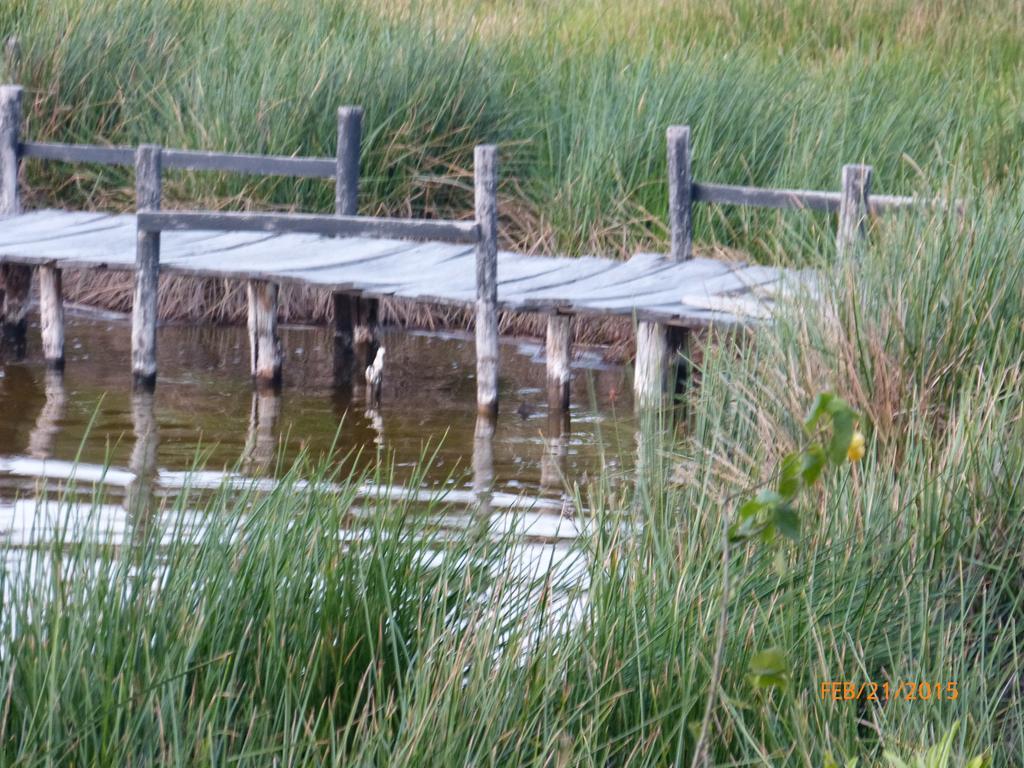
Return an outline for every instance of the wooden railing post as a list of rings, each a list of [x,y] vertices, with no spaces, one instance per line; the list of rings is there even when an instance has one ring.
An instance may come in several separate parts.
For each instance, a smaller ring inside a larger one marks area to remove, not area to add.
[[[842,257],[850,249],[866,237],[868,218],[868,201],[872,177],[872,169],[870,165],[843,165],[841,181],[841,194],[836,243],[838,256]]]
[[[682,261],[692,258],[692,188],[690,142],[690,126],[670,126],[667,130],[667,146],[669,193],[669,213],[671,240],[670,256],[673,260]]]
[[[498,159],[497,148],[492,145],[480,145],[475,148],[474,165],[475,216],[480,232],[480,238],[476,246],[476,271],[477,293],[475,320],[477,398],[478,413],[494,417],[498,409],[498,375],[499,359],[498,336],[497,281],[497,187]]]
[[[335,384],[350,384],[354,367],[357,382],[362,382],[364,369],[370,365],[376,353],[377,343],[378,301],[345,293],[334,293],[335,328]],[[356,106],[343,106],[338,109],[335,190],[335,211],[337,215],[357,215],[363,110]]]
[[[157,371],[156,336],[158,309],[160,232],[138,230],[137,237],[135,284],[132,317],[132,355],[133,387],[138,390],[150,390],[155,386]],[[135,168],[136,176],[136,211],[158,211],[161,203],[162,174],[161,147],[157,145],[140,145],[136,152]]]
[[[21,211],[18,183],[19,154],[23,88],[16,85],[0,86],[0,217],[18,215]],[[26,319],[31,281],[31,267],[17,264],[2,264],[0,268],[0,290],[2,294],[2,333],[5,346],[10,345],[18,358],[25,353]]]

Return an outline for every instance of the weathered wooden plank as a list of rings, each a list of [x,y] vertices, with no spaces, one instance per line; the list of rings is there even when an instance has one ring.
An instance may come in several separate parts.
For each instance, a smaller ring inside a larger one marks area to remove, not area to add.
[[[199,151],[195,150],[169,149],[164,151],[165,167],[169,168],[196,171],[210,171],[272,176],[284,176],[300,178],[330,178],[334,176],[335,166],[334,161],[328,158],[281,156]]]
[[[783,209],[803,209],[827,212],[838,211],[840,203],[840,194],[836,192],[790,189],[769,189],[752,187],[702,183],[694,183],[693,188],[693,200],[699,202]]]
[[[193,230],[252,231],[317,234],[334,237],[374,237],[440,241],[475,244],[479,235],[477,225],[473,222],[438,220],[420,220],[351,216],[330,216],[309,214],[237,213],[190,211],[169,211],[165,212],[139,212],[138,225],[144,231]]]
[[[571,286],[564,292],[564,298],[568,301],[594,304],[636,299],[648,293],[674,289],[678,292],[693,283],[703,283],[712,279],[717,279],[732,272],[728,264],[711,260],[701,259],[682,263],[677,267],[657,270],[647,274],[641,274],[626,280],[616,281],[582,289],[576,289]]]
[[[77,229],[94,225],[109,218],[108,214],[85,213],[46,210],[37,212],[27,212],[8,218],[0,218],[0,248],[23,242],[31,242],[39,237],[53,234],[54,230],[73,232]]]
[[[480,415],[487,417],[496,416],[498,408],[498,369],[499,365],[497,287],[497,162],[497,148],[492,145],[476,146],[474,155],[475,191],[475,216],[480,234],[476,247],[477,296],[475,321],[477,390],[477,408]]]
[[[49,266],[42,266],[38,271],[42,347],[45,361],[50,368],[56,370],[63,370],[65,362],[64,351],[65,338],[64,329],[64,314],[62,290],[62,273],[60,269]]]
[[[870,166],[862,165],[844,165],[842,169],[842,188],[836,239],[837,254],[842,257],[866,237],[868,216],[868,200],[870,193],[872,170]]]
[[[335,174],[335,162],[329,158],[281,156],[179,149],[164,149],[164,168],[197,171],[207,171],[304,178],[332,178]],[[20,145],[23,156],[35,159],[77,163],[131,166],[134,162],[134,151],[132,147],[33,142],[25,142]]]
[[[139,390],[150,390],[155,386],[157,370],[157,325],[160,233],[140,230],[137,235],[135,284],[132,317],[132,363],[134,387]],[[158,210],[161,203],[161,147],[154,145],[141,145],[136,154],[136,204],[139,211]]]
[[[673,260],[682,261],[689,259],[692,255],[692,186],[690,147],[690,126],[670,126],[667,130],[667,142],[669,194],[670,256]]]
[[[76,144],[25,142],[21,144],[22,155],[29,158],[72,163],[87,163],[107,165],[133,166],[135,151],[132,147]]]
[[[549,411],[564,411],[569,409],[570,403],[572,325],[571,317],[565,315],[553,314],[548,317],[545,348],[546,354],[546,368],[547,398]]]
[[[104,221],[85,227],[81,227],[77,231],[55,230],[50,234],[44,235],[40,233],[30,240],[0,245],[5,250],[16,251],[20,255],[52,254],[57,259],[65,255],[93,249],[119,252],[126,244],[131,245],[134,241],[135,228],[127,221],[116,222]]]

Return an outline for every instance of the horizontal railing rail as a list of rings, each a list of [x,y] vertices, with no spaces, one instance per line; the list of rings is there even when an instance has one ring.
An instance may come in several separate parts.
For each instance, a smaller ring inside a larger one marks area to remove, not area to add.
[[[414,219],[285,213],[214,212],[204,211],[138,211],[137,224],[141,232],[156,232],[174,230],[252,231],[261,232],[313,234],[336,237],[372,237],[440,241],[459,244],[474,244],[480,241],[480,229],[476,221],[465,221],[430,219]]]
[[[269,175],[314,178],[334,178],[337,172],[337,160],[329,158],[266,155],[174,149],[162,149],[162,164],[165,169],[226,172],[260,175]],[[21,156],[31,158],[76,163],[89,163],[109,165],[134,166],[136,151],[133,147],[31,142],[25,142],[20,145]]]

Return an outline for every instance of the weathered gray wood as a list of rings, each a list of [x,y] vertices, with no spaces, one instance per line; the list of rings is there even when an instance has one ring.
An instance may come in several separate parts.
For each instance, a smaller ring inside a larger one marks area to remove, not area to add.
[[[41,266],[38,271],[40,306],[41,336],[44,359],[49,367],[55,370],[63,370],[65,364],[64,349],[65,342],[64,325],[64,313],[62,291],[62,274],[60,269],[52,266]]]
[[[208,171],[303,178],[332,178],[335,173],[335,162],[328,158],[278,156],[177,149],[163,149],[163,164],[164,168],[197,171]],[[134,161],[135,150],[131,147],[37,142],[23,142],[21,146],[22,155],[29,158],[74,163],[131,166]]]
[[[688,344],[688,334],[684,329],[668,326],[662,323],[642,321],[637,323],[636,342],[636,359],[634,371],[634,390],[636,406],[641,410],[656,407],[663,403],[666,394],[678,390],[686,376],[686,371],[682,369],[680,352],[685,352]]]
[[[549,411],[566,411],[570,406],[571,361],[572,351],[572,318],[566,315],[553,314],[548,317],[546,336],[546,368],[547,396]]]
[[[18,188],[19,140],[21,117],[22,87],[13,85],[0,86],[0,216],[11,216],[21,213],[20,197]],[[0,289],[3,293],[1,333],[5,347],[10,349],[19,358],[25,354],[26,318],[28,306],[28,293],[31,280],[31,267],[15,264],[5,264],[0,271]]]
[[[479,238],[477,225],[472,222],[383,218],[355,216],[331,216],[308,214],[244,213],[188,211],[140,212],[138,219],[140,229],[147,231],[190,230],[251,231],[316,234],[335,237],[369,237],[426,240],[474,244]]]
[[[0,215],[15,215],[21,212],[21,208],[18,187],[19,146],[19,137],[21,121],[22,87],[14,85],[0,86]]]
[[[248,323],[251,357],[251,373],[257,388],[276,391],[280,389],[282,378],[282,358],[281,345],[278,336],[278,285],[272,282],[251,280],[247,284],[248,312]]]
[[[690,141],[690,126],[672,126],[667,129],[667,142],[669,193],[669,215],[671,239],[670,255],[672,259],[679,261],[688,260],[692,255],[692,187]]]
[[[160,258],[160,232],[139,230],[137,234],[135,285],[132,316],[132,358],[133,382],[136,389],[147,390],[155,386],[157,371],[156,329],[157,325]],[[141,145],[136,152],[136,205],[139,212],[159,210],[161,202],[162,175],[161,164],[161,147],[154,145]]]
[[[27,158],[74,163],[87,163],[107,165],[133,166],[136,151],[130,147],[31,142],[23,142],[21,146],[22,155]]]
[[[475,319],[477,402],[478,414],[495,416],[498,409],[498,370],[499,364],[497,286],[497,148],[492,145],[476,146],[474,155],[475,191],[475,214],[481,237],[476,247],[477,297]]]
[[[872,173],[871,167],[866,165],[845,165],[842,169],[842,186],[836,242],[837,252],[840,258],[866,236],[868,215],[868,203]]]
[[[195,230],[166,232],[161,235],[159,272],[315,286],[360,296],[364,301],[393,296],[472,309],[478,297],[475,266],[476,248],[464,245],[365,238],[327,238],[319,235]],[[747,317],[744,308],[759,300],[744,298],[749,291],[777,279],[783,273],[770,268],[732,264],[701,258],[676,263],[663,254],[641,253],[624,262],[608,258],[533,257],[499,250],[497,257],[497,310],[591,315],[615,315],[682,327],[724,327],[761,322],[765,313]],[[135,267],[137,241],[134,216],[42,211],[7,219],[0,228],[0,261],[68,269],[99,267],[130,270]],[[354,372],[361,373],[372,360],[377,347],[369,345]],[[357,311],[357,317],[371,318],[374,311],[371,304]],[[353,378],[361,388],[362,375]]]
[[[335,213],[344,216],[355,216],[358,212],[358,188],[363,110],[359,107],[348,106],[337,109],[337,143],[335,185]]]
[[[741,186],[701,183],[694,183],[693,188],[693,200],[699,202],[784,209],[802,209],[829,212],[838,211],[840,202],[840,194],[835,192],[789,189],[769,189]]]
[[[172,149],[165,151],[165,166],[169,168],[197,171],[215,171],[259,175],[286,176],[300,178],[331,178],[334,174],[334,162],[328,158],[278,156]]]
[[[669,353],[668,330],[662,323],[638,322],[636,334],[636,356],[634,370],[634,396],[637,407],[643,409],[660,406],[663,401],[666,385]]]

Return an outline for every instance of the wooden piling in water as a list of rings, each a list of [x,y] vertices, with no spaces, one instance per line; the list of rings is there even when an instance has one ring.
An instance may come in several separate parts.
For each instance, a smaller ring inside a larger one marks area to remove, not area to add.
[[[141,230],[137,232],[135,286],[132,313],[132,356],[133,386],[139,390],[150,390],[155,386],[157,371],[156,336],[158,309],[160,233]],[[155,145],[140,145],[136,151],[135,160],[136,184],[136,207],[138,211],[155,211],[160,209],[162,182],[162,147]]]
[[[18,182],[19,155],[23,89],[16,85],[0,86],[0,217],[20,214],[21,210]],[[0,288],[3,292],[2,305],[2,333],[4,345],[13,348],[16,358],[25,354],[26,318],[28,309],[31,280],[31,267],[18,264],[5,264],[0,267]]]
[[[53,266],[39,266],[38,274],[41,332],[44,359],[48,367],[57,371],[63,370],[65,364],[64,349],[65,342],[63,296],[62,291],[62,270]]]
[[[498,410],[498,374],[499,360],[498,337],[497,281],[497,149],[492,145],[480,145],[475,148],[474,165],[475,217],[480,231],[476,249],[476,271],[477,293],[475,320],[477,398],[478,414],[495,416]]]
[[[836,243],[837,252],[840,257],[866,237],[869,210],[868,205],[872,175],[872,167],[867,165],[854,165],[843,165],[841,181],[841,194]]]
[[[333,293],[333,300],[334,330],[333,337],[333,376],[335,385],[351,386],[354,370],[354,324],[355,306],[354,297],[345,293]]]
[[[634,395],[636,406],[640,410],[658,407],[665,402],[666,396],[676,393],[685,381],[687,374],[684,357],[689,340],[689,333],[686,329],[653,322],[638,322],[636,334],[636,356],[634,370]]]
[[[546,357],[547,398],[549,411],[554,412],[569,410],[570,405],[571,362],[572,348],[572,328],[571,317],[567,315],[552,314],[548,318],[545,349]]]
[[[258,389],[276,391],[280,389],[282,378],[282,354],[280,341],[278,337],[278,284],[262,280],[250,280],[247,284],[248,312],[248,326],[251,356],[251,371],[254,382]]]
[[[669,194],[669,215],[671,239],[670,255],[673,260],[680,261],[692,258],[692,185],[690,150],[690,126],[670,126],[667,130],[667,147]]]

